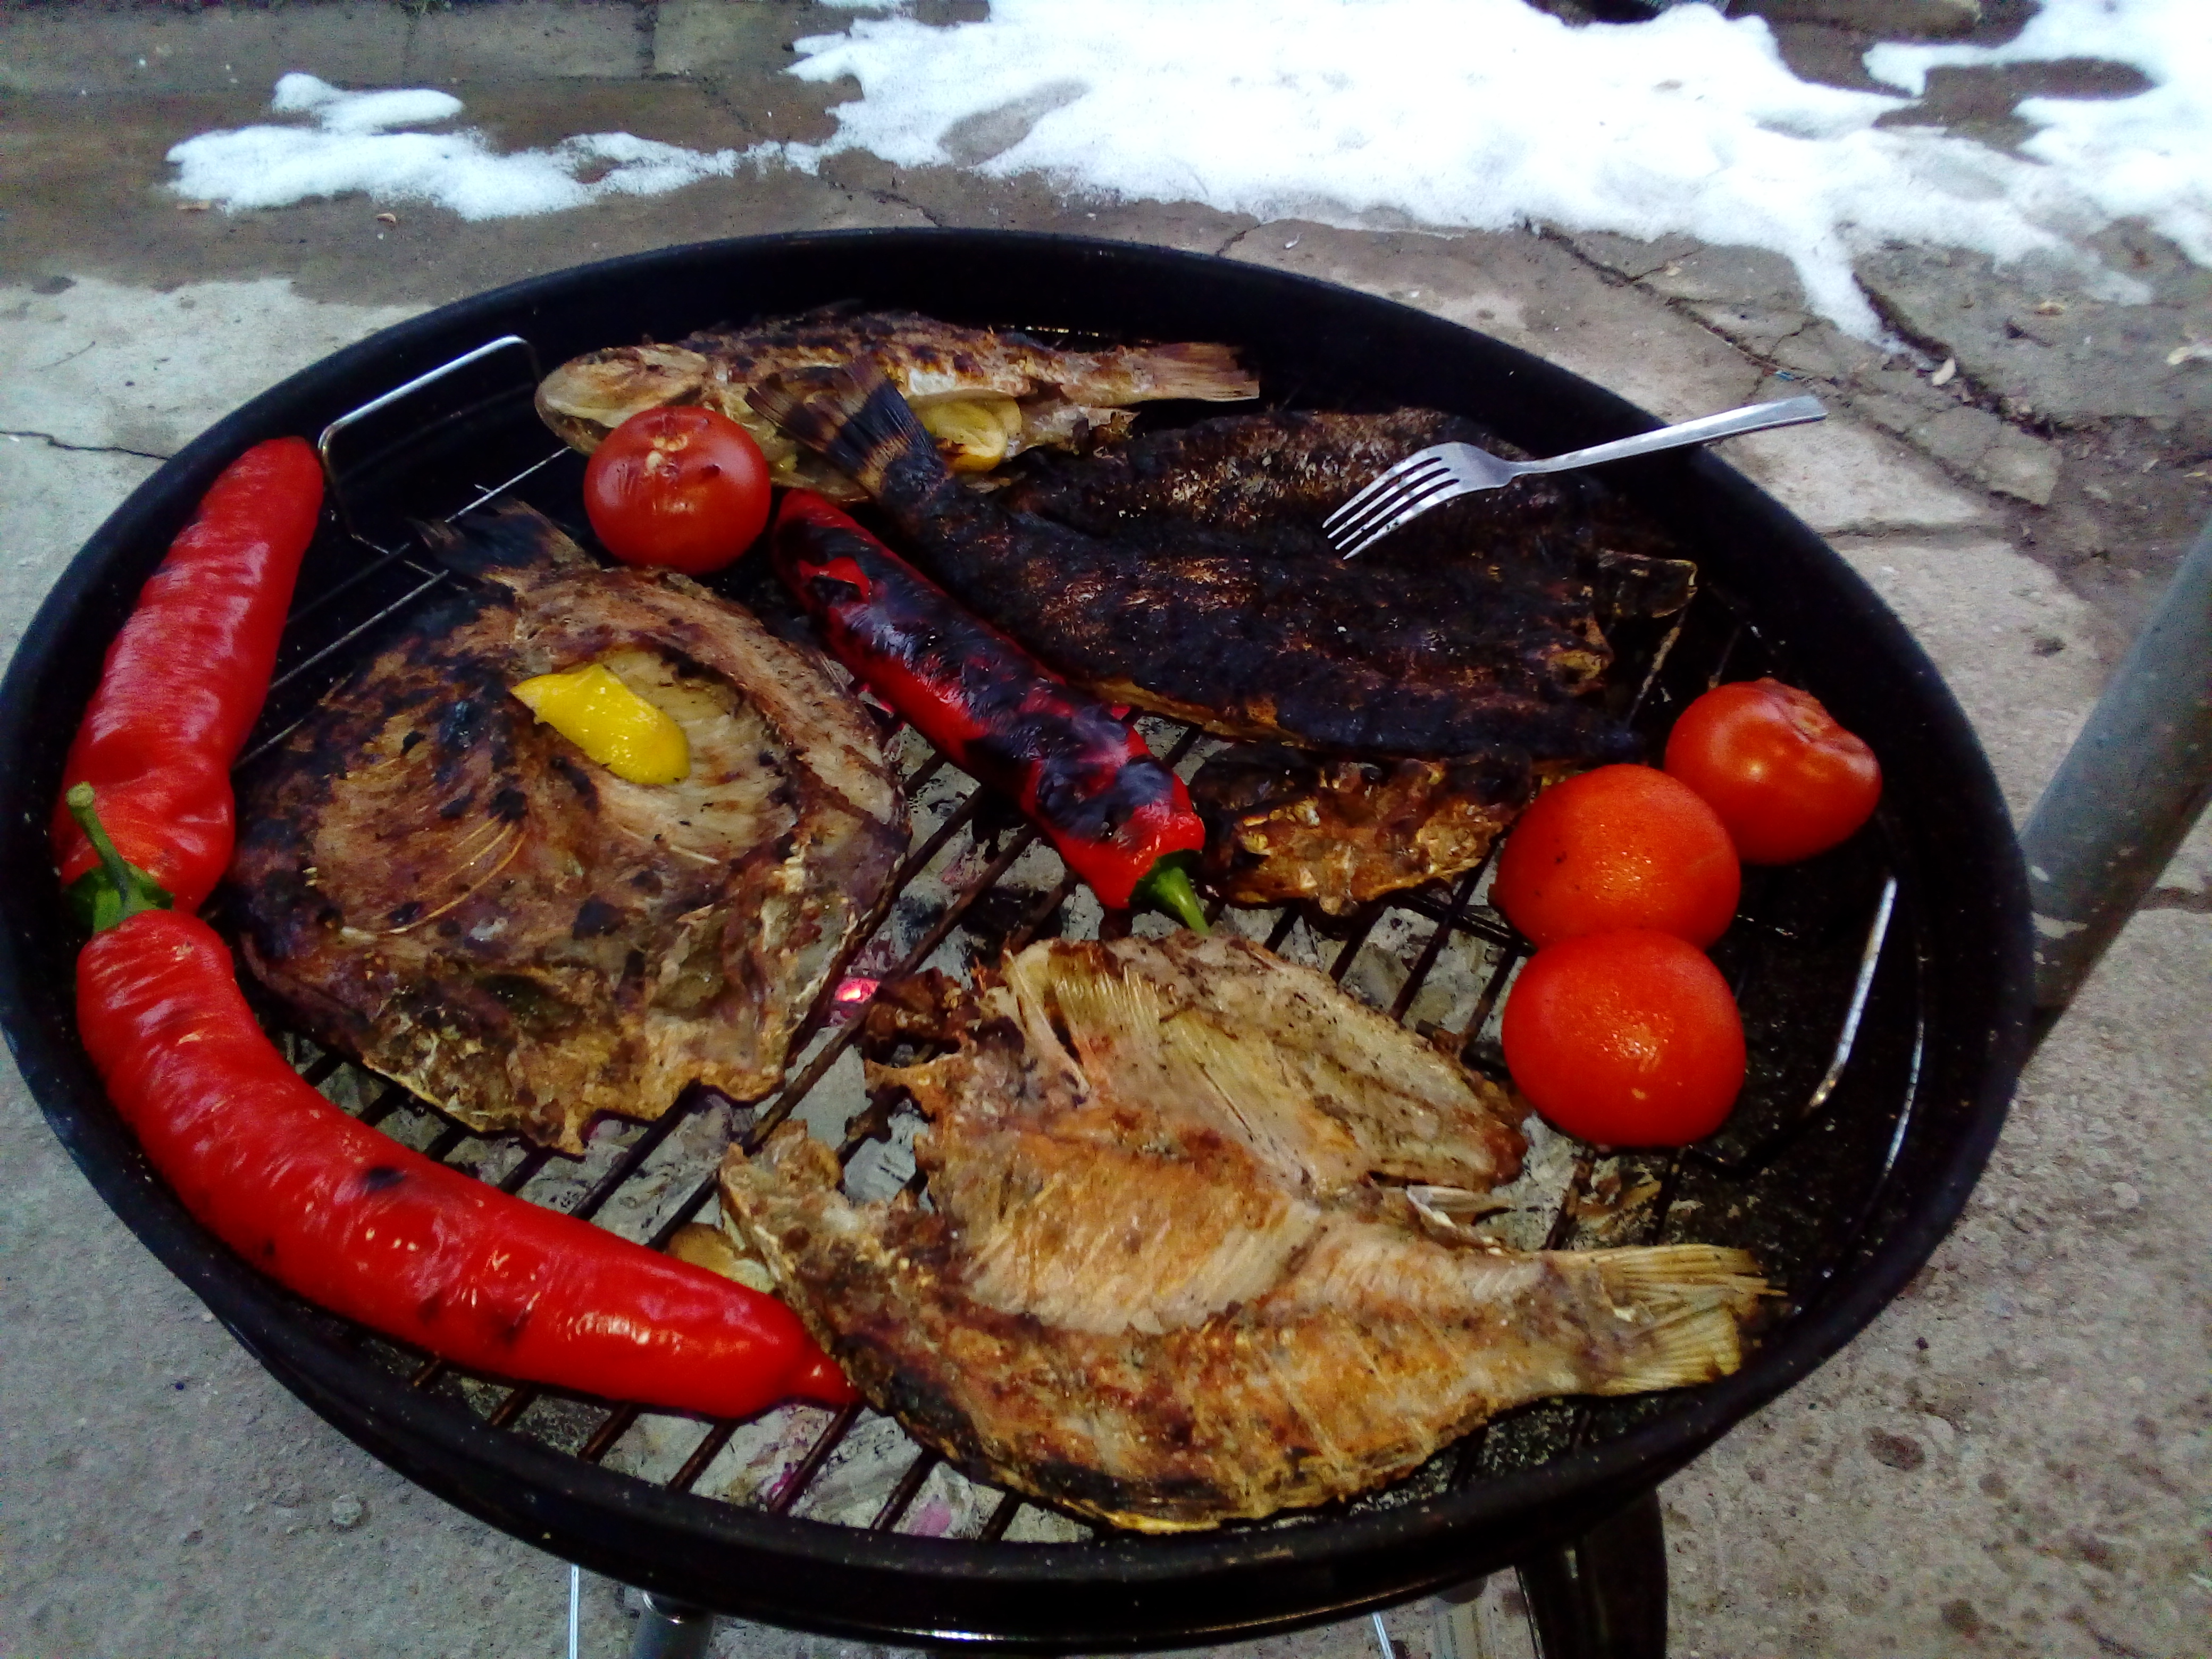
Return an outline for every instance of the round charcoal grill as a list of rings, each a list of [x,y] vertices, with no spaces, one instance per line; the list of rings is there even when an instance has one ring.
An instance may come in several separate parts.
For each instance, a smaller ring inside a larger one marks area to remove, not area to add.
[[[1169,1647],[1324,1622],[1473,1578],[1598,1527],[1842,1346],[1909,1279],[1956,1216],[1994,1141],[2027,1038],[2029,954],[2023,869],[1990,772],[1959,710],[1903,628],[1821,540],[1716,458],[1689,451],[1608,469],[1603,484],[1643,506],[1701,567],[1700,594],[1680,617],[1625,629],[1611,696],[1648,738],[1711,683],[1771,672],[1809,688],[1881,754],[1887,793],[1873,827],[1808,866],[1750,874],[1742,915],[1715,954],[1740,990],[1754,1060],[1741,1107],[1715,1140],[1678,1154],[1607,1158],[1564,1144],[1536,1161],[1516,1224],[1553,1246],[1698,1240],[1751,1248],[1788,1298],[1739,1375],[1699,1389],[1619,1400],[1546,1401],[1498,1419],[1382,1493],[1273,1522],[1158,1540],[1105,1534],[963,1480],[872,1413],[788,1407],[744,1424],[708,1423],[461,1374],[323,1313],[263,1279],[198,1226],[145,1164],[76,1042],[69,985],[76,939],[51,881],[44,830],[68,739],[135,594],[222,465],[262,437],[320,431],[339,488],[305,573],[258,744],[264,746],[445,580],[412,528],[510,494],[575,526],[581,462],[557,448],[530,408],[536,371],[586,349],[845,301],[1029,330],[1051,340],[1218,339],[1236,344],[1278,406],[1449,409],[1537,454],[1559,452],[1657,424],[1609,393],[1495,341],[1391,303],[1218,259],[1062,238],[959,232],[873,232],[742,240],[661,252],[533,280],[417,319],[316,365],[222,422],[140,488],[82,550],[30,628],[0,700],[0,770],[12,881],[0,888],[0,991],[9,1041],[52,1124],[104,1198],[278,1378],[343,1431],[412,1479],[516,1536],[632,1584],[744,1618],[878,1640],[1045,1650]],[[1031,834],[1003,817],[909,733],[899,736],[916,823],[901,898],[846,966],[780,1095],[741,1106],[696,1089],[653,1125],[604,1125],[583,1164],[468,1132],[289,1031],[275,1031],[305,1073],[341,1103],[434,1156],[657,1245],[712,1209],[711,1169],[726,1133],[756,1142],[792,1112],[842,1144],[855,1189],[887,1190],[911,1173],[896,1122],[869,1113],[858,1088],[848,1007],[876,980],[926,963],[953,967],[1045,931],[1095,928],[1100,914]],[[1230,918],[1495,1070],[1498,998],[1522,947],[1483,902],[1480,872],[1335,921],[1295,908]],[[1156,721],[1146,732],[1188,772],[1205,750],[1196,733]],[[1152,408],[1150,423],[1224,411]]]

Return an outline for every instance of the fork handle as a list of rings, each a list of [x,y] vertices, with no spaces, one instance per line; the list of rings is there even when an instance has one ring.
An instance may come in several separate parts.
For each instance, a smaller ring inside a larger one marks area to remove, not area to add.
[[[1825,418],[1826,410],[1817,398],[1802,397],[1747,406],[1524,465],[1520,471],[1530,473],[1543,473],[1622,459],[1754,431],[1818,421]]]

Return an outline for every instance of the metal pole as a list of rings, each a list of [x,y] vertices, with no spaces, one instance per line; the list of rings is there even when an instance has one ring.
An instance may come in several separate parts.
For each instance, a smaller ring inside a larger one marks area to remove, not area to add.
[[[1656,1490],[1641,1495],[1577,1538],[1516,1565],[1541,1659],[1667,1659],[1668,1573],[1662,1514]]]
[[[2035,999],[2039,1030],[2056,1019],[2173,854],[2212,794],[2212,524],[2208,524],[2179,567],[2159,605],[2041,797],[2021,835],[2036,929]]]
[[[705,1659],[713,1638],[716,1615],[708,1611],[653,1592],[642,1592],[643,1607],[629,1659]]]

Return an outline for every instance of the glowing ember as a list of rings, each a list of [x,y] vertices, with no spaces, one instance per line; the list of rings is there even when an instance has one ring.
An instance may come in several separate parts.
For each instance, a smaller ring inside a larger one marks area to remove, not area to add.
[[[866,1006],[876,994],[879,982],[878,979],[856,976],[842,979],[832,994],[833,1010],[841,1016],[856,1012]]]

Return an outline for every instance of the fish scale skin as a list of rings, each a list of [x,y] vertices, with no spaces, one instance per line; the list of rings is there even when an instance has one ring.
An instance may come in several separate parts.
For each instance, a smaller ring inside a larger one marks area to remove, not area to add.
[[[761,1255],[786,1297],[870,1399],[967,1474],[1115,1524],[1149,1531],[1181,1531],[1339,1499],[1404,1474],[1496,1411],[1553,1393],[1625,1391],[1723,1375],[1738,1363],[1737,1325],[1761,1290],[1747,1256],[1705,1247],[1524,1255],[1434,1232],[1399,1189],[1364,1172],[1385,1160],[1423,1175],[1478,1168],[1518,1138],[1472,1106],[1448,1141],[1406,1138],[1344,1167],[1306,1136],[1239,1135],[1172,1079],[1147,1091],[1149,1026],[1217,1006],[1224,1027],[1253,1032],[1258,994],[1287,1004],[1263,1035],[1401,1075],[1408,1087],[1446,1061],[1394,1026],[1405,1054],[1358,1059],[1376,1021],[1317,975],[1236,940],[1168,939],[1033,945],[968,1008],[945,1010],[954,1053],[908,1067],[872,1066],[871,1086],[904,1085],[931,1122],[915,1141],[933,1204],[854,1205],[840,1194],[835,1154],[797,1129],[780,1133],[757,1159],[732,1152],[720,1176],[726,1224]],[[1294,1212],[1302,1230],[1295,1246],[1200,1318],[1185,1303],[1215,1264],[1249,1268],[1246,1249]],[[1036,1000],[1068,975],[1146,981],[1164,989],[1112,1015]],[[1110,1219],[1146,1209],[1172,1169],[1184,1224],[1125,1261]],[[1022,1232],[1038,1293],[1024,1305],[982,1263],[1012,1227]],[[1315,1097],[1253,1081],[1241,1109],[1294,1120]],[[1332,1107],[1366,1144],[1403,1115],[1339,1099]],[[1049,1188],[1066,1224],[1032,1228],[1019,1200]],[[1094,1317],[1109,1296],[1141,1304],[1118,1329]],[[1279,1146],[1316,1148],[1319,1156],[1283,1158]],[[1471,1142],[1509,1136],[1478,1156]]]
[[[1071,447],[1087,434],[1127,422],[1129,404],[1163,398],[1237,400],[1256,396],[1258,385],[1224,346],[1198,343],[1074,351],[1051,348],[1017,331],[965,327],[908,313],[854,313],[831,308],[800,316],[697,332],[676,343],[615,347],[585,354],[556,368],[541,384],[535,401],[541,417],[566,443],[588,453],[622,421],[648,409],[701,404],[745,425],[761,445],[779,483],[805,484],[840,501],[854,499],[859,491],[843,474],[805,464],[789,439],[752,413],[746,398],[753,386],[778,374],[809,382],[859,359],[872,362],[917,400],[941,402],[981,397],[1019,399],[1020,428],[1010,435],[1009,453],[1038,447]]]

